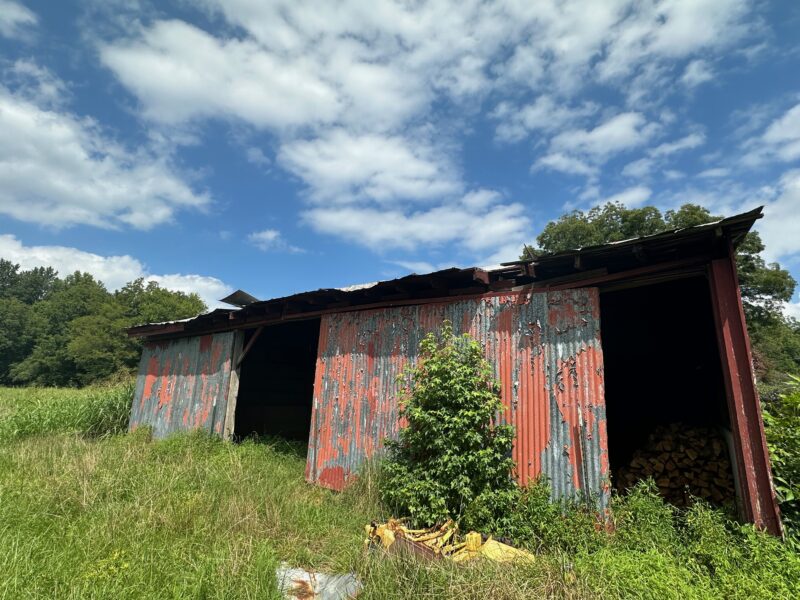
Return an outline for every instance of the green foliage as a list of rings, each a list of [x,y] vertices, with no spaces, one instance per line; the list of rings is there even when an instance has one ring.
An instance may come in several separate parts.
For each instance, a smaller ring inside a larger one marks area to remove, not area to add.
[[[206,307],[197,295],[165,290],[153,282],[146,283],[139,278],[112,294],[89,274],[77,272],[62,279],[50,268],[38,268],[21,272],[19,266],[0,258],[0,384],[11,383],[51,386],[84,385],[105,379],[117,372],[131,370],[138,362],[140,347],[138,341],[127,337],[124,330],[133,325],[189,317],[204,311]]]
[[[0,258],[0,298],[14,298],[25,304],[32,304],[46,298],[52,290],[57,280],[57,272],[50,267],[38,267],[25,271],[20,271],[20,266]]]
[[[642,483],[626,496],[612,498],[613,532],[601,531],[594,515],[551,505],[546,484],[484,496],[484,500],[501,504],[508,521],[495,521],[500,528],[524,530],[527,520],[537,533],[526,545],[537,552],[532,564],[455,563],[363,551],[363,524],[389,516],[378,500],[370,469],[341,494],[304,482],[305,447],[276,441],[230,444],[203,434],[182,434],[156,443],[145,428],[128,435],[96,435],[84,426],[35,427],[23,435],[0,438],[0,598],[144,598],[155,597],[240,598],[278,598],[274,572],[279,562],[335,573],[355,572],[365,587],[359,599],[428,598],[674,598],[680,600],[718,598],[795,598],[800,596],[800,555],[787,545],[748,526],[737,525],[702,503],[683,513],[666,506],[651,483]],[[23,412],[60,412],[65,406],[96,402],[87,389],[0,388],[0,431],[9,419],[21,422]],[[28,418],[29,422],[59,423],[62,418]],[[493,509],[485,514],[496,520],[500,511]],[[472,514],[480,512],[478,502],[471,503]]]
[[[796,282],[786,270],[782,269],[778,263],[767,264],[761,255],[765,248],[758,233],[754,231],[747,234],[737,250],[737,267],[742,296],[745,307],[748,323],[758,320],[762,321],[781,314],[782,303],[790,301],[796,286]]]
[[[766,434],[774,475],[774,481],[780,504],[783,522],[795,546],[800,550],[800,378],[792,377],[793,383],[785,393],[763,407],[763,414],[766,427]]]
[[[6,382],[10,380],[10,370],[12,366],[26,357],[33,347],[34,341],[33,328],[31,324],[32,315],[30,307],[16,298],[0,298],[0,382]]]
[[[101,436],[125,431],[127,428],[133,394],[133,382],[127,382],[122,384],[84,389],[71,394],[65,394],[60,390],[49,388],[38,388],[35,392],[17,396],[25,400],[16,402],[14,406],[6,409],[10,414],[0,417],[0,440],[11,440],[46,433],[66,433],[90,436]]]
[[[446,322],[438,336],[430,333],[420,343],[418,362],[405,373],[410,382],[401,403],[401,417],[407,421],[407,426],[401,429],[398,442],[388,442],[389,456],[384,466],[384,499],[397,514],[408,515],[417,523],[429,525],[450,518],[460,519],[479,495],[508,489],[514,485],[511,478],[513,430],[510,426],[493,424],[494,417],[502,408],[499,391],[480,344],[466,335],[454,337],[451,324]]]
[[[207,308],[196,293],[187,294],[168,290],[159,286],[156,282],[152,281],[145,283],[142,277],[128,283],[114,294],[115,298],[123,308],[126,316],[135,324],[153,323],[195,316]]]
[[[587,212],[576,210],[548,223],[537,238],[538,245],[546,254],[606,243],[659,232],[667,228],[665,221],[659,210],[654,207],[645,207],[631,210],[619,203],[608,203],[602,206],[594,207]]]
[[[678,514],[677,509],[663,500],[653,479],[639,482],[624,495],[612,495],[611,513],[613,516],[615,532],[615,543],[629,550],[644,552],[677,547],[679,536],[673,525]]]
[[[511,540],[515,544],[536,551],[546,551],[560,550],[568,552],[588,551],[598,548],[602,542],[601,536],[596,529],[597,515],[587,510],[585,504],[577,502],[553,502],[548,484],[544,481],[539,481],[527,487],[514,486],[479,495],[469,507],[462,520],[462,529],[475,530]]]
[[[306,483],[303,478],[304,457],[285,445],[258,443],[227,444],[203,435],[184,435],[162,442],[151,442],[145,430],[132,435],[112,436],[100,440],[66,436],[28,437],[0,448],[0,554],[0,598],[278,598],[275,569],[280,561],[341,573],[356,567],[362,556],[363,525],[377,512],[365,504],[354,504],[351,498]]]

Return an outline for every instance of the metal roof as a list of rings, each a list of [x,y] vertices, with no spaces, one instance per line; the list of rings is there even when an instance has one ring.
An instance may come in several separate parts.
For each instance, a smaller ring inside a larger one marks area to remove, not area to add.
[[[757,219],[762,218],[762,206],[754,210],[714,222],[611,243],[555,253],[530,260],[515,261],[488,268],[450,268],[426,274],[412,274],[400,278],[340,288],[324,288],[267,300],[253,302],[239,309],[218,309],[191,319],[135,326],[127,331],[130,335],[143,337],[193,335],[204,332],[250,327],[288,319],[317,317],[323,313],[426,301],[507,290],[516,286],[531,284],[535,287],[572,286],[592,285],[596,280],[613,276],[619,279],[645,266],[656,265],[680,265],[691,262],[697,263],[725,255],[742,240]]]

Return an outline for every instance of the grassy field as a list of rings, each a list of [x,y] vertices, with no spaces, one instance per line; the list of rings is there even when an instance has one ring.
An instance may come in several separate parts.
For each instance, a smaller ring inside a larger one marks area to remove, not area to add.
[[[365,523],[383,516],[373,480],[366,477],[341,495],[304,483],[304,448],[286,443],[252,442],[229,444],[201,435],[184,435],[154,443],[146,431],[124,434],[124,409],[130,386],[84,390],[0,390],[0,598],[277,598],[274,570],[281,561],[332,572],[355,571],[365,586],[361,598],[599,598],[800,598],[800,559],[782,544],[747,527],[725,523],[722,516],[702,507],[679,517],[647,493],[636,494],[616,506],[617,533],[612,536],[576,525],[571,543],[541,550],[534,565],[518,566],[432,564],[365,553],[362,546]]]

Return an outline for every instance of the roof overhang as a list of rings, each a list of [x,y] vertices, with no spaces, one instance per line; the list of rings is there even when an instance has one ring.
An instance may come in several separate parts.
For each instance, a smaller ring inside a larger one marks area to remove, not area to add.
[[[752,211],[711,223],[608,244],[561,252],[526,261],[514,261],[489,270],[477,268],[453,268],[422,275],[413,274],[397,279],[346,288],[320,289],[269,300],[252,302],[239,309],[219,309],[188,320],[137,326],[128,330],[129,336],[149,338],[178,337],[226,330],[247,328],[294,319],[314,318],[326,313],[447,300],[457,297],[477,295],[527,285],[535,287],[579,287],[636,277],[643,273],[696,268],[716,258],[728,255],[741,242],[756,220],[764,216],[760,207]]]

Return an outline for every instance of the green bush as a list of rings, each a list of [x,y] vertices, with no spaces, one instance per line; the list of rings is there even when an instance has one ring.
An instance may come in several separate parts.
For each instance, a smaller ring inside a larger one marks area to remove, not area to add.
[[[652,479],[639,482],[624,495],[612,495],[611,512],[614,523],[615,543],[630,550],[645,551],[678,547],[678,534],[674,526],[678,514],[676,508],[664,501]]]
[[[460,519],[479,496],[513,489],[511,451],[513,440],[512,426],[494,424],[495,415],[503,408],[499,395],[499,387],[493,377],[480,343],[465,335],[457,337],[453,335],[451,323],[446,322],[438,336],[430,333],[420,342],[418,363],[405,372],[409,383],[401,403],[401,417],[407,421],[407,427],[401,429],[398,441],[388,441],[389,454],[384,466],[383,499],[396,514],[409,516],[416,524],[429,525],[449,518]]]
[[[585,504],[577,501],[564,501],[557,503],[552,501],[549,485],[541,480],[527,487],[512,486],[507,489],[481,494],[470,506],[462,520],[463,527],[510,540],[514,544],[535,551],[552,551],[557,550],[573,552],[597,549],[602,542],[602,536],[597,530],[598,519],[595,513],[587,510]]]
[[[133,395],[133,382],[127,382],[111,386],[88,388],[67,394],[60,390],[45,388],[29,394],[27,402],[21,403],[8,414],[0,418],[0,440],[10,440],[45,433],[67,433],[96,436],[121,432],[127,429]]]
[[[763,414],[766,428],[766,434],[774,475],[774,480],[782,514],[783,523],[796,548],[800,548],[800,379],[791,376],[792,382],[788,390],[764,406]]]

